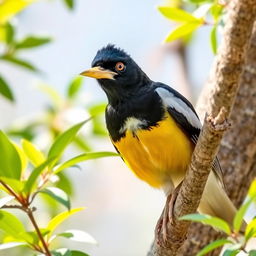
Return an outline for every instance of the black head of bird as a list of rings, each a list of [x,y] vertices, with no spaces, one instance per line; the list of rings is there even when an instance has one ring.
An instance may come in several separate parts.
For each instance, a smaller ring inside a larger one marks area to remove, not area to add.
[[[131,57],[124,51],[118,48],[113,45],[108,45],[97,52],[96,56],[92,62],[92,68],[81,73],[81,75],[96,78],[102,88],[105,92],[107,96],[110,103],[116,102],[125,98],[131,97],[137,90],[146,84],[150,81],[146,74],[144,73]]]

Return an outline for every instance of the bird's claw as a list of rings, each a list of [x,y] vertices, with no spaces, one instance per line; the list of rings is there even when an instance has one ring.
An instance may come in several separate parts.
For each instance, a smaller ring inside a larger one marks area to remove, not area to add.
[[[162,213],[160,218],[157,223],[156,227],[155,232],[156,241],[158,245],[164,248],[166,248],[168,243],[168,225],[173,223],[174,217],[174,207],[180,188],[182,183],[180,183],[174,190],[172,194],[168,195],[165,206]]]

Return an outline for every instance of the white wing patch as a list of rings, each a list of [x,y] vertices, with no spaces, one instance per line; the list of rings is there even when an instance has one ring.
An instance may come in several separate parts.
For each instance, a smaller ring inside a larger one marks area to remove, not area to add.
[[[202,126],[198,118],[191,108],[183,101],[179,98],[174,95],[174,94],[163,88],[160,87],[156,89],[156,91],[161,98],[163,102],[166,107],[171,107],[175,109],[178,112],[185,116],[187,120],[192,126],[196,128],[201,129]]]
[[[121,129],[120,128],[120,133],[122,133],[126,131],[126,130],[130,130],[130,131],[134,132],[139,129],[143,126],[147,125],[147,121],[145,120],[141,120],[134,117],[128,117],[125,121],[125,122]]]

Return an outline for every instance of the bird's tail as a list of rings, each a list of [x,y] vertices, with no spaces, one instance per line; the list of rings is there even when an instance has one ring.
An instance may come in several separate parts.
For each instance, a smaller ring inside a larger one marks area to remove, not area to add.
[[[233,220],[237,211],[236,207],[234,205],[227,195],[224,189],[216,177],[213,172],[211,172],[208,178],[205,188],[198,210],[200,213],[207,214],[213,216],[218,217],[224,220],[229,223],[230,227],[234,226],[233,225]],[[243,233],[245,230],[246,225],[245,221],[242,225],[241,230]]]

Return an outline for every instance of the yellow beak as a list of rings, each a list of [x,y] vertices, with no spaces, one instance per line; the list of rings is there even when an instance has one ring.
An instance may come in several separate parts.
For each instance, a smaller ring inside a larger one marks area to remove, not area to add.
[[[94,67],[80,73],[80,75],[94,78],[99,79],[110,79],[114,80],[114,76],[118,74],[114,72],[113,71],[102,68],[97,66],[98,67]]]

